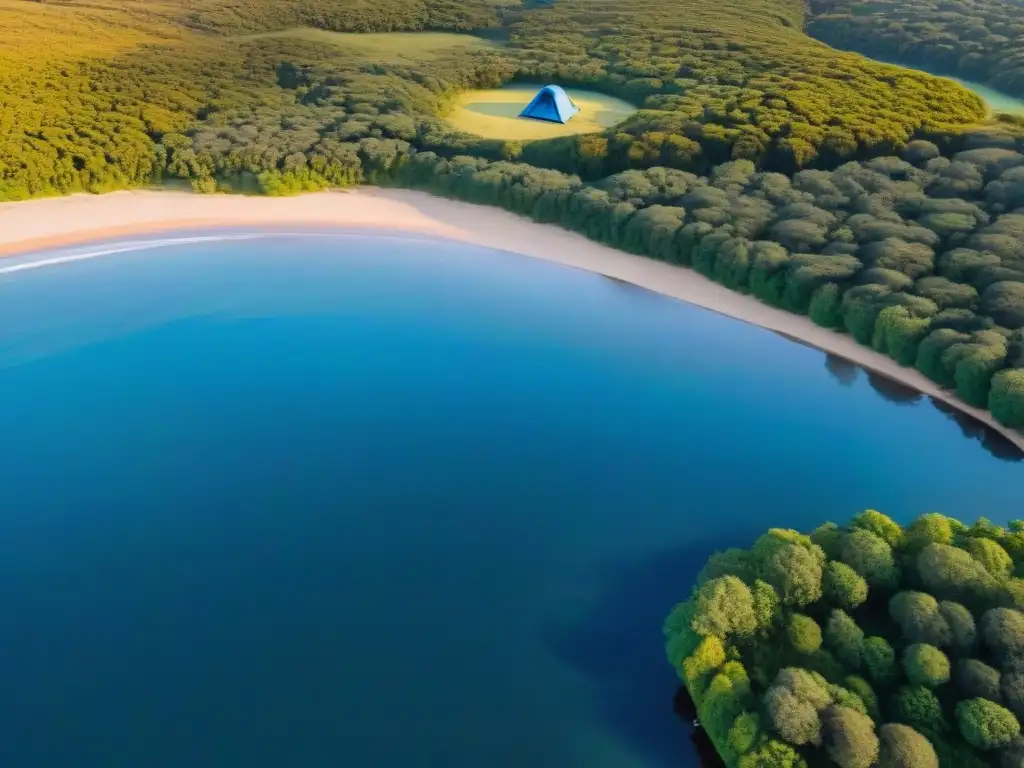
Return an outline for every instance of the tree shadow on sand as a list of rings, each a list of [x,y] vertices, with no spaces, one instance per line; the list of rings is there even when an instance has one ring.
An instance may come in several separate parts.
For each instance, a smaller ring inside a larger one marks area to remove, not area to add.
[[[544,638],[546,646],[563,663],[586,676],[594,688],[597,716],[623,743],[654,765],[666,768],[697,768],[702,765],[694,744],[692,721],[676,712],[679,681],[666,660],[661,627],[674,604],[686,598],[697,573],[715,548],[725,548],[729,542],[709,542],[660,552],[642,560],[604,564],[600,571],[601,588],[582,616],[573,622],[546,627]]]

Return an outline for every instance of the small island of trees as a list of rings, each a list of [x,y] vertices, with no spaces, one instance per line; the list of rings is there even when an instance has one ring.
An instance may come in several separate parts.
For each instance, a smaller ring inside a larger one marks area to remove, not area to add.
[[[665,621],[666,653],[697,706],[699,721],[729,768],[802,768],[833,765],[842,768],[1019,768],[1024,765],[1024,741],[1019,728],[1024,713],[1024,562],[1024,521],[1013,521],[1006,530],[981,517],[972,527],[940,514],[925,514],[905,528],[877,510],[867,510],[854,517],[846,527],[827,522],[808,535],[785,529],[769,529],[749,550],[733,549],[714,554],[701,571],[689,599],[676,606]]]

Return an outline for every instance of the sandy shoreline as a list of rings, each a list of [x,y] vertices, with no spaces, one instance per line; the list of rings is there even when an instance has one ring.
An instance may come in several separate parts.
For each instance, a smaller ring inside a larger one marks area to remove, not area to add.
[[[252,227],[313,226],[395,230],[451,239],[539,258],[621,280],[788,336],[861,365],[950,404],[981,421],[1024,450],[1024,434],[999,425],[988,412],[967,405],[913,369],[904,367],[845,336],[814,325],[809,319],[764,305],[755,298],[731,291],[693,271],[621,252],[555,226],[539,224],[496,208],[463,203],[408,190],[365,188],[282,198],[196,195],[188,192],[160,191],[118,192],[100,196],[84,195],[0,204],[0,257],[128,236],[217,227]]]

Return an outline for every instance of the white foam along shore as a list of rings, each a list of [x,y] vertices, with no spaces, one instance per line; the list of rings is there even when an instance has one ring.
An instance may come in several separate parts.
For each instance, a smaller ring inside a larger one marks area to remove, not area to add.
[[[971,407],[912,368],[906,368],[843,335],[814,325],[808,318],[767,306],[751,296],[731,291],[690,270],[618,251],[556,226],[539,224],[500,209],[449,200],[418,191],[367,188],[317,193],[285,198],[248,197],[227,195],[205,196],[182,191],[134,191],[95,195],[82,195],[0,204],[0,257],[119,238],[220,227],[285,228],[317,227],[379,229],[441,237],[539,258],[624,281],[788,336],[861,365],[947,403],[985,423],[1024,451],[1024,433],[999,425],[987,411]]]

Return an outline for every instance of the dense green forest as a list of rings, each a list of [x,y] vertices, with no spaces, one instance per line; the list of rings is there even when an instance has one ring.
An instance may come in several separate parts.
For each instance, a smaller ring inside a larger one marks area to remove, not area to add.
[[[1024,5],[1008,0],[958,0],[954,2],[939,0],[901,0],[897,2],[861,2],[857,0],[811,0],[812,16],[808,23],[808,32],[832,45],[879,58],[919,65],[929,70],[986,83],[1011,95],[1024,96]]]
[[[1018,768],[1024,765],[1024,739],[1019,731],[1024,705],[1024,521],[1014,521],[1007,530],[981,518],[972,527],[938,514],[924,514],[905,529],[880,512],[869,510],[855,516],[846,528],[827,522],[807,536],[792,530],[770,529],[747,550],[732,549],[713,555],[700,573],[690,598],[676,606],[665,621],[666,652],[697,706],[700,722],[729,768],[802,768],[831,765],[847,768]]]
[[[503,207],[545,222],[555,222],[617,247],[695,269],[726,285],[845,333],[919,370],[1009,426],[1024,427],[1024,212],[1024,143],[1015,126],[979,123],[984,109],[976,96],[948,81],[873,63],[827,47],[803,34],[803,5],[793,0],[685,0],[562,0],[547,4],[477,0],[316,0],[172,0],[159,4],[138,0],[64,0],[60,3],[0,0],[0,200],[138,186],[178,177],[200,190],[283,194],[363,183],[396,184]],[[603,133],[524,143],[483,139],[455,131],[443,118],[458,93],[518,80],[582,85],[622,97],[642,108],[625,122]],[[477,46],[424,52],[394,34],[394,55],[382,55],[379,47],[267,34],[297,24],[345,32],[475,31]]]
[[[419,149],[497,159],[510,153],[529,163],[595,178],[630,168],[660,166],[702,172],[731,159],[750,159],[767,169],[787,172],[894,152],[915,136],[956,147],[961,131],[984,117],[980,99],[952,83],[874,63],[832,49],[802,34],[803,8],[799,0],[687,0],[685,12],[668,0],[560,0],[549,6],[469,0],[271,2],[267,0],[171,0],[167,3],[66,0],[60,3],[0,0],[0,199],[145,183],[162,170],[181,176],[182,165],[170,167],[167,155],[189,144],[198,157],[187,172],[204,189],[226,171],[295,171],[299,153],[310,160],[323,150],[368,137],[401,138]],[[496,86],[514,79],[587,85],[644,107],[630,120],[605,134],[509,147],[456,132],[441,118],[453,96],[464,89]],[[473,52],[413,61],[368,56],[359,50],[291,38],[246,35],[303,24],[343,31],[479,30],[494,42],[491,55]],[[321,173],[315,182],[337,184],[337,176]]]

